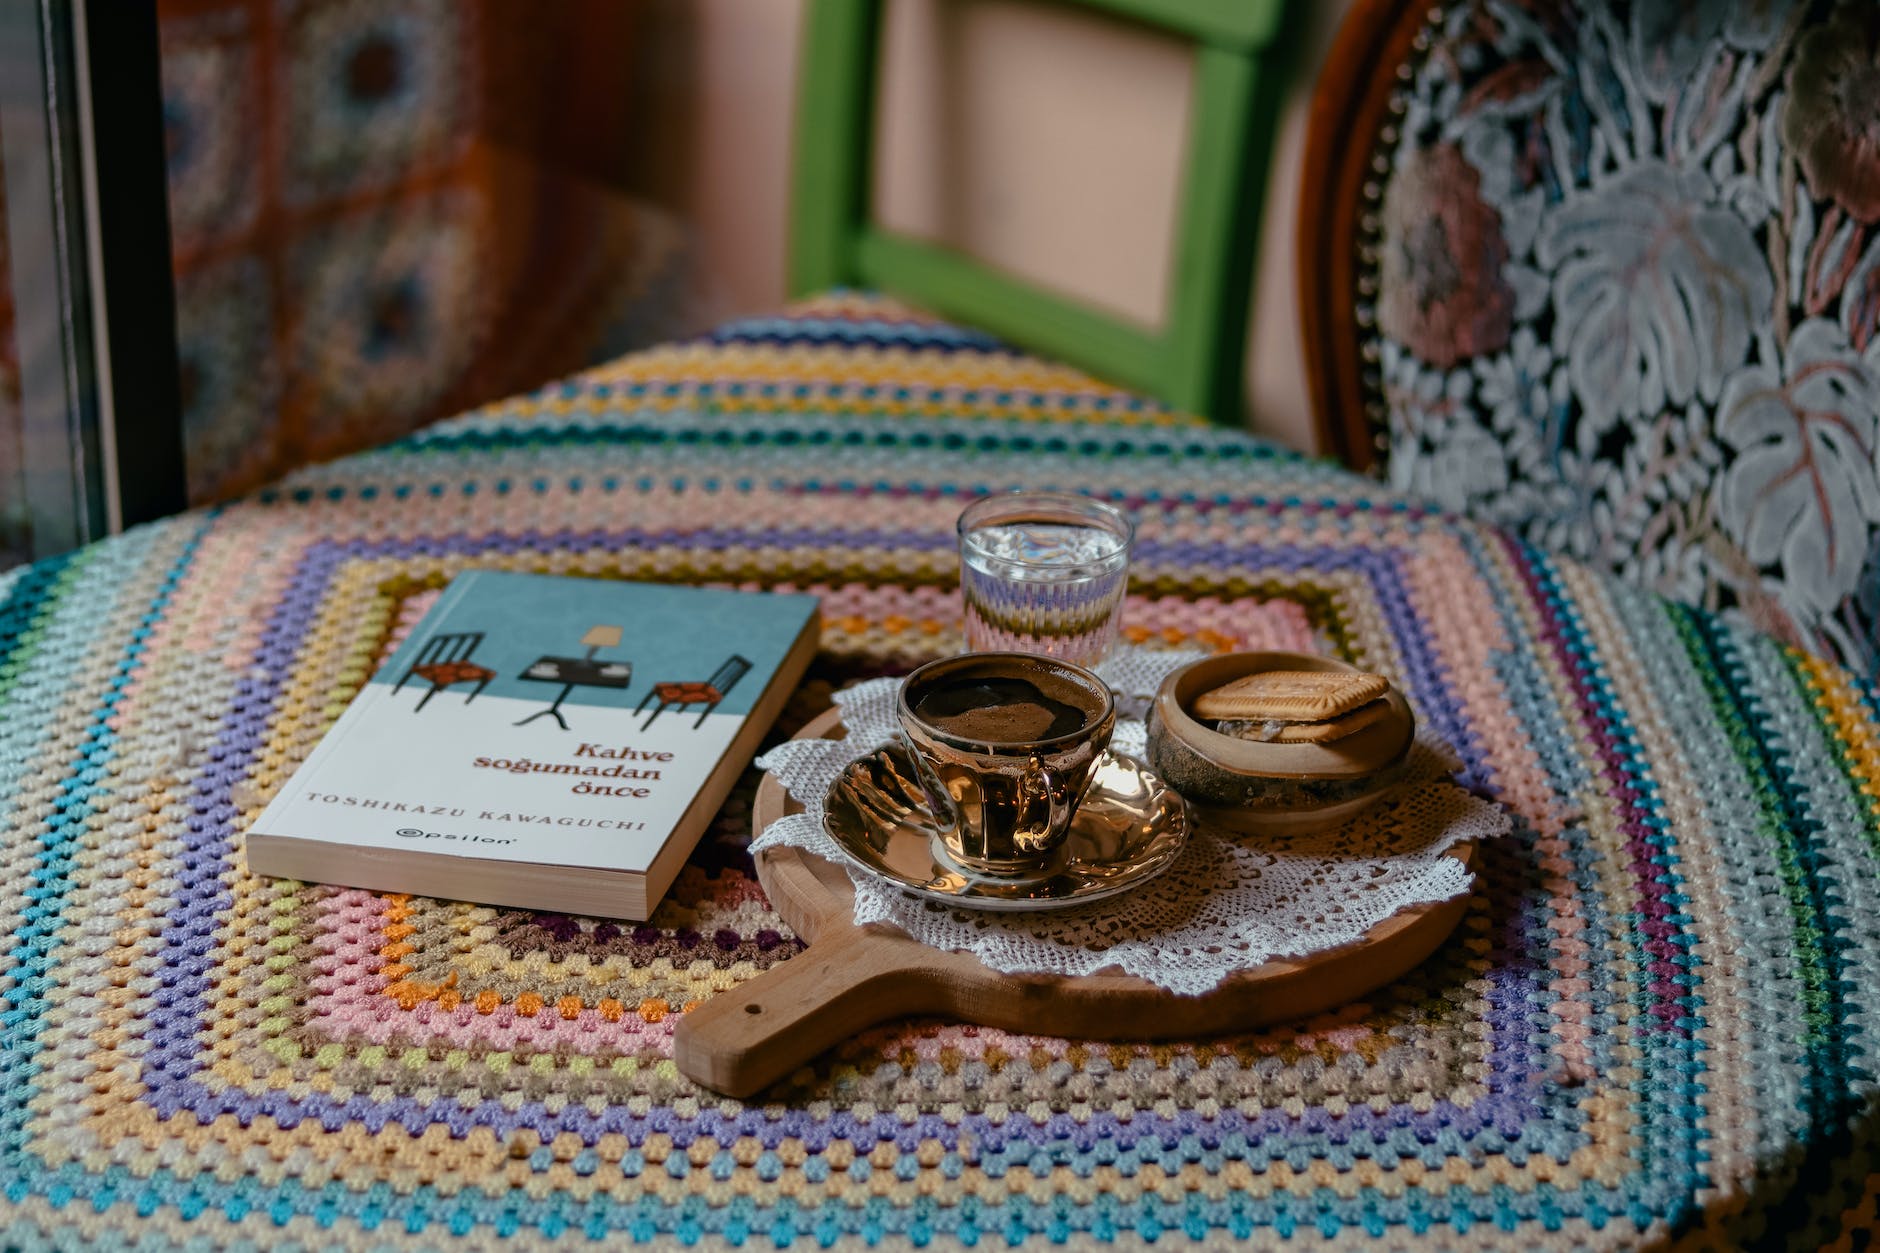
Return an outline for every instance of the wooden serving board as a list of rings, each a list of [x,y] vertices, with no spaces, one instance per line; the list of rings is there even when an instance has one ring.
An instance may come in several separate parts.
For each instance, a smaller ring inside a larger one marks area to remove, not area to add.
[[[809,946],[805,953],[691,1009],[676,1027],[675,1060],[682,1073],[705,1086],[739,1098],[755,1094],[827,1049],[880,1022],[904,1016],[941,1016],[1018,1032],[1101,1040],[1188,1038],[1248,1029],[1323,1012],[1395,980],[1425,960],[1454,930],[1467,908],[1467,896],[1399,912],[1354,944],[1300,959],[1274,961],[1230,978],[1208,994],[1185,997],[1124,973],[1013,976],[995,972],[970,954],[933,949],[888,926],[854,924],[852,885],[845,868],[796,849],[780,847],[757,855],[757,874],[775,909]],[[774,776],[764,777],[752,810],[754,832],[801,808]],[[797,738],[840,737],[839,711],[831,710],[806,726]],[[1449,852],[1468,868],[1476,851],[1471,842]]]

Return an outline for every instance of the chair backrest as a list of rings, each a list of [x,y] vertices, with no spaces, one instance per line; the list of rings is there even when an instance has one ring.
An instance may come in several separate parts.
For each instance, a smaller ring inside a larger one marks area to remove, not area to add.
[[[810,0],[800,76],[790,240],[790,289],[796,296],[843,285],[880,289],[1155,396],[1180,409],[1232,423],[1240,419],[1247,316],[1267,159],[1280,106],[1283,0],[1077,0],[1088,7],[1151,24],[1194,39],[1198,48],[1166,326],[1154,332],[1038,288],[951,250],[886,232],[869,221],[875,86],[882,0]]]
[[[722,697],[728,694],[732,687],[750,670],[752,663],[741,655],[733,654],[716,670],[708,681],[711,687]]]
[[[1302,193],[1299,278],[1308,361],[1323,442],[1357,465],[1378,461],[1391,482],[1702,607],[1725,609],[1800,645],[1872,672],[1880,654],[1880,169],[1860,102],[1880,45],[1880,9],[1873,5],[1584,3],[1524,7],[1479,0],[1358,0],[1340,33],[1315,95]]]
[[[466,660],[473,654],[484,638],[483,632],[469,633],[447,633],[433,636],[422,648],[415,665],[446,663]]]

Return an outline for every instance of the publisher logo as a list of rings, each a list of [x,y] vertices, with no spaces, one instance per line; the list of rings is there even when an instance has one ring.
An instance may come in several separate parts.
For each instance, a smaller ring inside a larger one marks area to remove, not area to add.
[[[460,835],[450,831],[422,831],[415,827],[400,827],[391,833],[402,840],[448,840],[454,844],[515,844],[514,840],[500,839],[492,835]]]

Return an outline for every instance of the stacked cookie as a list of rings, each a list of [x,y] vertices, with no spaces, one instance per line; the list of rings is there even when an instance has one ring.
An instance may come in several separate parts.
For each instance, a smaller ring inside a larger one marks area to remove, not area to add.
[[[1248,674],[1206,692],[1195,699],[1191,711],[1196,718],[1212,722],[1214,730],[1239,739],[1280,744],[1322,744],[1337,741],[1379,721],[1390,711],[1384,698],[1390,685],[1381,675],[1348,671],[1273,670]]]

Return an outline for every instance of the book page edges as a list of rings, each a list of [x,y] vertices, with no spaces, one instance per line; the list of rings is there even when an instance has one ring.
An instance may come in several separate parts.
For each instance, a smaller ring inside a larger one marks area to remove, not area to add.
[[[648,912],[644,876],[636,872],[546,863],[515,862],[453,855],[449,857],[282,836],[267,836],[247,842],[248,866],[252,873],[379,892],[400,892],[537,911],[644,920]]]

